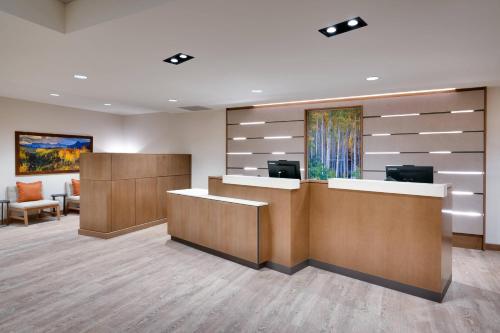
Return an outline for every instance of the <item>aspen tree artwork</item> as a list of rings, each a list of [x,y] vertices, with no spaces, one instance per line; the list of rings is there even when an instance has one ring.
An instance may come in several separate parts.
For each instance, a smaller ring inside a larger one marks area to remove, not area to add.
[[[362,152],[362,107],[349,107],[314,110],[306,110],[307,124],[306,134],[307,162],[307,178],[312,179],[345,178],[361,178]]]

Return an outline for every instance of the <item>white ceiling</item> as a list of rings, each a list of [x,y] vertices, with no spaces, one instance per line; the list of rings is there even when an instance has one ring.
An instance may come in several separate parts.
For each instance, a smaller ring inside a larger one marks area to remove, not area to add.
[[[496,0],[363,0],[176,0],[149,0],[150,5],[116,10],[120,15],[110,15],[94,21],[95,16],[82,6],[88,0],[79,0],[66,5],[66,16],[71,9],[70,23],[80,21],[77,31],[63,33],[0,11],[0,95],[9,97],[120,114],[134,114],[156,112],[180,112],[179,106],[198,105],[214,108],[301,99],[321,98],[422,89],[490,85],[500,85],[500,1]],[[368,23],[367,27],[328,39],[316,31],[321,28],[359,15]],[[179,66],[166,64],[162,60],[179,52],[185,52],[197,58]],[[111,13],[116,0],[100,0],[108,3],[107,14]],[[381,76],[380,81],[366,82],[365,78],[372,75]],[[90,77],[84,81],[72,78],[78,72]],[[252,94],[251,89],[263,89],[263,94]],[[169,98],[179,99],[178,103],[167,102]],[[60,97],[48,96],[53,92],[60,93]],[[109,108],[103,103],[113,103]]]

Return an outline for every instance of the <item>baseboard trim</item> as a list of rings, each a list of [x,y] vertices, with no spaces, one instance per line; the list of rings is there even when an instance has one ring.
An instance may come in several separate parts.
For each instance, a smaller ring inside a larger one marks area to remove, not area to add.
[[[177,237],[171,236],[171,240],[175,241],[188,246],[192,247],[196,249],[222,258],[239,264],[250,268],[258,270],[264,266],[264,264],[259,264],[227,254],[207,247],[194,243],[185,240]]]
[[[304,260],[304,261],[294,266],[290,267],[284,265],[271,262],[266,262],[265,265],[266,267],[279,272],[286,274],[291,275],[303,269],[308,266],[309,266],[309,260]]]
[[[500,251],[500,244],[495,244],[485,243],[485,250]]]
[[[153,221],[138,225],[128,228],[116,231],[110,232],[100,232],[91,230],[81,229],[78,230],[78,234],[84,236],[94,237],[104,239],[108,239],[120,236],[129,233],[148,228],[154,226],[166,223],[166,219],[161,219],[159,220]]]
[[[309,265],[321,269],[373,284],[422,298],[436,302],[442,302],[452,280],[451,276],[445,285],[441,293],[405,284],[391,280],[353,270],[331,264],[318,261],[313,259],[309,259]]]
[[[454,247],[458,247],[462,248],[482,250],[483,248],[483,236],[481,235],[470,234],[460,233],[453,233],[452,240],[452,244]]]

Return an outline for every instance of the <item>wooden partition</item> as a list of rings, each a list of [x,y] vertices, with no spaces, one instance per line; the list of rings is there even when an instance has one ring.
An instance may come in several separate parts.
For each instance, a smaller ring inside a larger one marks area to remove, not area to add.
[[[166,196],[166,190],[191,188],[191,155],[185,154],[170,154],[166,155],[144,154],[89,153],[81,156],[80,165],[81,191],[80,234],[104,238],[111,238],[129,232],[166,222],[167,211]]]

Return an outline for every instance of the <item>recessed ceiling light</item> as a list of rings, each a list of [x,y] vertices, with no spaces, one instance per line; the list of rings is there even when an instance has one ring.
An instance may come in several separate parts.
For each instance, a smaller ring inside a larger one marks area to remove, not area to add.
[[[327,37],[331,37],[336,36],[343,33],[357,29],[367,26],[367,24],[361,17],[358,17],[348,20],[332,25],[325,27],[318,31]]]
[[[75,79],[86,80],[88,77],[86,75],[80,74],[75,74],[74,77]]]
[[[178,100],[176,99],[168,99],[169,102],[178,102]]]
[[[56,93],[51,93],[48,95],[55,97],[59,97],[60,95]]]
[[[333,26],[329,27],[326,29],[326,31],[327,33],[332,34],[336,32],[338,30]]]
[[[250,92],[255,93],[261,93],[264,91],[260,89],[254,89]]]
[[[104,106],[111,106],[113,104],[107,103],[105,103]]]
[[[166,59],[163,61],[165,62],[176,65],[179,65],[194,58],[194,57],[189,55],[185,53],[179,53]]]
[[[349,25],[347,26],[353,27],[357,26],[359,22],[358,21],[357,19],[353,19],[349,20],[347,24]]]
[[[371,77],[367,77],[366,80],[369,81],[374,81],[379,80],[379,77],[377,76],[369,76]]]

